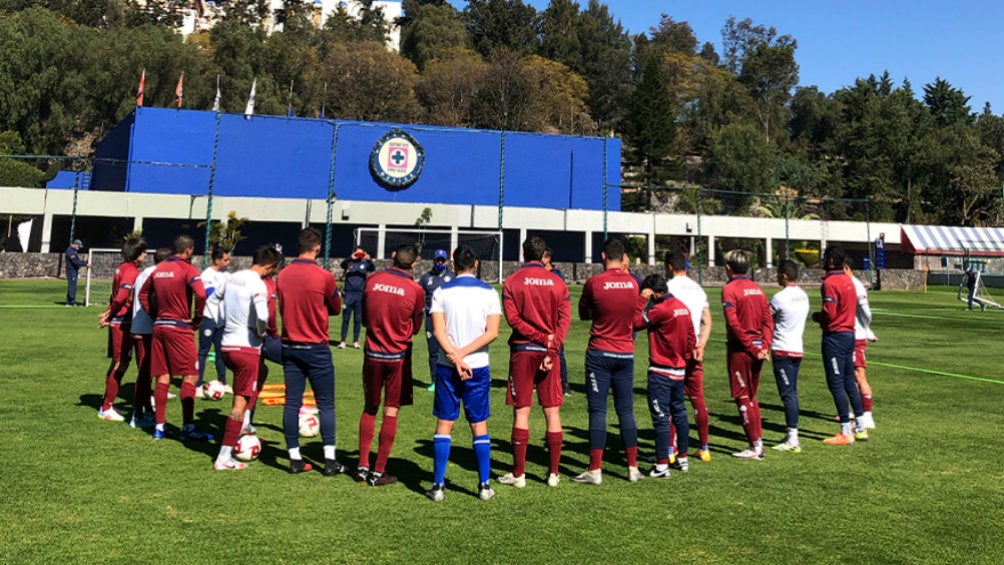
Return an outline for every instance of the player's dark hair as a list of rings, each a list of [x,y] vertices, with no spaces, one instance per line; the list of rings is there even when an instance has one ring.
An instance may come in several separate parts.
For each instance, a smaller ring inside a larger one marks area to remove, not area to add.
[[[212,249],[211,254],[211,258],[214,262],[223,258],[225,255],[230,253],[231,251],[221,245],[215,245]]]
[[[180,254],[190,249],[194,248],[194,241],[192,237],[183,234],[176,237],[173,245],[175,254]]]
[[[787,280],[792,281],[792,282],[797,281],[799,271],[798,267],[796,263],[790,260],[785,260],[779,268],[779,272],[784,274],[787,278]]]
[[[533,261],[540,261],[548,249],[544,240],[537,236],[530,236],[522,243],[522,248],[524,260],[528,262]]]
[[[835,244],[827,247],[823,256],[823,269],[841,269],[847,254],[841,246]]]
[[[626,252],[623,242],[618,239],[610,238],[603,243],[603,252],[607,260],[612,261],[622,261]]]
[[[649,289],[658,294],[665,294],[668,290],[667,282],[664,276],[657,274],[651,274],[644,278],[641,284],[641,290]]]
[[[122,249],[122,254],[125,260],[131,262],[136,261],[147,249],[147,242],[141,237],[128,237],[124,243]]]
[[[748,272],[749,266],[749,256],[746,251],[739,249],[728,251],[725,256],[726,262],[726,266],[728,266],[733,274],[738,275],[744,275]]]
[[[258,247],[255,253],[253,261],[253,265],[266,266],[276,265],[281,261],[282,255],[271,245],[267,244]]]
[[[473,269],[477,260],[477,256],[472,248],[466,245],[461,245],[454,250],[453,257],[454,268],[458,273],[462,271],[469,271]]]
[[[162,247],[157,249],[154,255],[154,263],[158,264],[162,262],[168,258],[172,253],[172,249],[167,247]]]
[[[546,247],[542,259],[544,255],[553,259],[554,255],[553,249],[549,247]]]
[[[845,256],[841,266],[849,268],[853,270],[854,268],[854,259],[848,256]]]
[[[666,252],[664,261],[667,267],[673,272],[681,272],[686,270],[687,254],[681,249],[677,249]]]
[[[403,244],[397,248],[394,254],[394,267],[404,270],[410,270],[418,257],[418,252],[415,246],[410,244]]]
[[[298,236],[298,253],[304,253],[309,252],[321,244],[322,237],[320,231],[315,228],[309,227],[301,230]]]

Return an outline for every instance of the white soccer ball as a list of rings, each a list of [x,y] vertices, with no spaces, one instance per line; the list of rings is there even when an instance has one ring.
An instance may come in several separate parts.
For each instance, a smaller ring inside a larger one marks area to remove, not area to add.
[[[225,394],[225,386],[220,380],[212,380],[203,384],[203,397],[210,400],[221,400]]]
[[[260,454],[262,447],[261,441],[256,435],[246,434],[239,438],[234,448],[233,453],[234,458],[240,461],[248,462],[256,460]]]
[[[313,415],[304,415],[299,417],[299,433],[301,437],[309,438],[316,437],[319,433],[319,428],[320,426],[318,417]]]

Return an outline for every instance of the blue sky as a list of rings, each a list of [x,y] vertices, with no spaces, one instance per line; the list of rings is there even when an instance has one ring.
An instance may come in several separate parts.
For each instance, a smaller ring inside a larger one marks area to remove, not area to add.
[[[800,67],[800,86],[816,85],[826,94],[852,84],[856,78],[888,71],[897,85],[908,77],[917,95],[922,96],[922,87],[939,76],[971,97],[970,104],[974,112],[981,112],[985,102],[989,101],[995,114],[1004,115],[1004,0],[843,0],[838,2],[817,0],[606,0],[611,12],[632,34],[646,32],[659,23],[661,14],[666,13],[676,21],[690,23],[700,44],[711,41],[721,53],[721,28],[730,15],[777,28],[779,34],[789,34],[797,40],[796,60]],[[549,0],[526,0],[540,10],[546,8]],[[449,0],[462,9],[464,0]],[[578,0],[581,7],[589,0]]]

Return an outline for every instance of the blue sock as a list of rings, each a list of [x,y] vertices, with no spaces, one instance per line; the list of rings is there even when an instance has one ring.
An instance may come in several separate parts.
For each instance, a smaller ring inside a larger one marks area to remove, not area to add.
[[[451,450],[451,437],[448,435],[434,435],[434,484],[441,485],[445,483],[445,473]]]
[[[484,483],[489,481],[490,477],[490,452],[491,448],[490,439],[490,435],[487,434],[473,437],[473,448],[478,464],[479,478],[479,482]]]

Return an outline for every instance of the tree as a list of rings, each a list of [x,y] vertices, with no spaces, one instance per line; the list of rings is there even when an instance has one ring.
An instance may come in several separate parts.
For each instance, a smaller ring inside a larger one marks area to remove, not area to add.
[[[6,158],[2,158],[0,162],[0,186],[11,187],[39,187],[45,179],[49,176],[30,163],[32,162]],[[0,135],[0,154],[13,155],[24,154],[25,148],[17,132],[13,131],[2,131]]]
[[[320,75],[321,80],[328,84],[328,98],[324,103],[334,117],[355,120],[409,122],[419,114],[414,92],[418,76],[414,63],[384,48],[382,43],[370,42],[337,43],[331,47],[324,60]]]
[[[416,93],[419,103],[423,109],[426,123],[448,126],[468,126],[474,123],[472,109],[480,87],[487,81],[489,66],[478,54],[468,49],[455,48],[442,53],[441,57],[429,61],[416,86]]]
[[[418,8],[417,14],[410,18],[408,25],[402,29],[401,54],[411,60],[419,70],[424,70],[427,63],[440,56],[448,49],[465,46],[468,42],[468,36],[458,12],[450,4],[426,4]]]
[[[970,98],[960,89],[953,88],[950,83],[936,76],[935,82],[924,85],[924,100],[934,118],[935,122],[938,126],[952,126],[958,123],[965,124],[973,124],[975,119],[970,106],[968,105]]]
[[[331,14],[325,22],[323,30],[327,42],[368,42],[385,43],[390,31],[382,10],[379,6],[373,7],[373,0],[365,0],[356,14],[350,14],[343,5],[339,5],[335,13]]]
[[[533,6],[524,4],[522,0],[469,0],[463,12],[463,20],[474,49],[487,58],[496,50],[502,48],[524,55],[536,52],[539,25],[536,10]]]
[[[671,157],[670,153],[674,146],[676,130],[673,109],[673,102],[662,78],[657,57],[651,57],[645,66],[641,81],[632,97],[625,123],[625,139],[629,145],[633,161],[642,167],[641,183],[650,188],[663,187],[667,180],[671,179],[678,170],[677,161]]]
[[[579,4],[571,0],[551,0],[547,8],[541,14],[541,36],[540,55],[563,64],[575,72],[580,74],[584,72],[583,47],[579,39],[579,32],[581,28],[579,24]]]
[[[595,124],[589,116],[587,103],[588,95],[588,86],[583,78],[561,63],[535,55],[527,58],[523,62],[531,84],[531,96],[529,101],[528,126],[534,131],[543,131],[551,133],[586,134],[595,134]]]
[[[746,52],[738,80],[747,87],[756,102],[757,116],[765,140],[770,143],[775,129],[783,129],[786,103],[790,100],[792,89],[798,84],[798,66],[794,59],[795,43],[792,39],[791,44],[771,46],[766,43],[759,43]]]
[[[243,226],[250,222],[250,218],[238,217],[236,210],[232,210],[228,213],[226,221],[213,220],[210,226],[210,235],[209,239],[210,247],[220,245],[229,252],[233,252],[239,242],[247,239],[240,230]],[[198,227],[205,228],[207,222],[203,221],[197,224]]]
[[[581,13],[577,35],[582,51],[583,74],[589,89],[589,105],[592,117],[600,129],[611,131],[619,126],[624,117],[634,86],[632,75],[631,46],[630,38],[618,21],[614,20],[606,5],[597,0],[590,0],[587,9]]]
[[[530,124],[529,106],[534,94],[532,81],[524,66],[523,61],[517,53],[506,49],[500,49],[494,53],[490,59],[490,67],[486,76],[486,80],[478,91],[474,102],[473,123],[474,127],[514,131],[531,131]]]
[[[754,127],[747,125],[727,125],[720,128],[712,135],[706,163],[711,186],[732,190],[755,193],[773,193],[778,187],[775,172],[775,156],[773,150]],[[743,199],[736,205],[741,207],[747,202]]]

